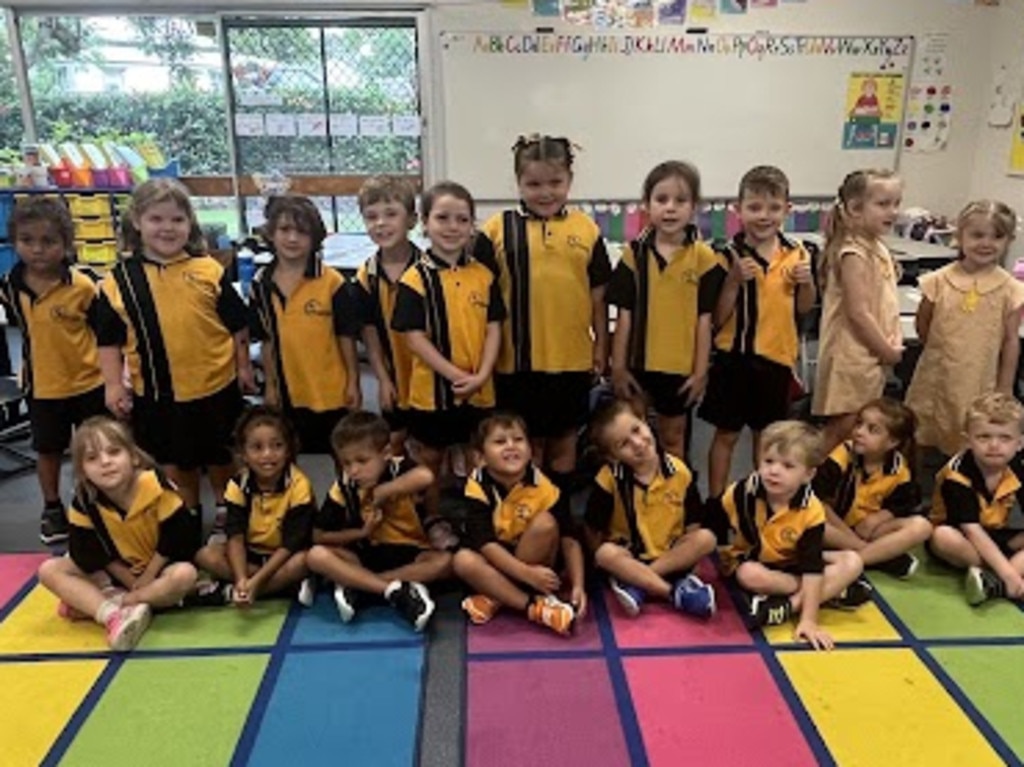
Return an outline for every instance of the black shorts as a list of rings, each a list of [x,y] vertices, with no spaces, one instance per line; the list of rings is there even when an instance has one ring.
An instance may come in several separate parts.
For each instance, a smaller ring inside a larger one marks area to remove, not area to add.
[[[381,415],[387,422],[392,433],[404,431],[408,428],[408,418],[409,410],[402,408],[395,408],[391,410],[382,410]]]
[[[453,409],[438,411],[424,411],[413,409],[407,411],[407,426],[409,434],[413,439],[430,448],[441,449],[455,445],[469,443],[472,434],[481,420],[487,416],[490,410],[464,405]]]
[[[687,394],[679,394],[680,388],[687,382],[688,376],[659,372],[637,370],[631,372],[649,399],[651,405],[657,414],[668,417],[686,416],[692,408],[692,404],[687,404]]]
[[[246,548],[246,557],[247,563],[259,568],[261,568],[271,558],[272,554],[261,552],[251,548]]]
[[[32,438],[32,448],[37,452],[43,454],[60,454],[69,446],[73,428],[92,416],[108,414],[105,404],[104,386],[95,389],[63,399],[40,399],[28,398],[28,407]]]
[[[333,454],[330,438],[332,431],[340,420],[348,413],[348,409],[341,409],[319,412],[304,408],[290,408],[285,412],[291,420],[299,440],[300,452],[311,454]]]
[[[428,550],[413,545],[395,544],[370,544],[354,548],[354,553],[358,556],[362,566],[374,573],[384,572],[404,567],[414,562],[418,556]]]
[[[588,420],[590,396],[593,380],[592,373],[588,372],[541,373],[534,372],[495,375],[497,400],[499,409],[519,414],[525,420],[531,437],[538,438],[560,437],[580,429]]]
[[[775,421],[786,419],[789,415],[792,375],[791,369],[783,365],[755,356],[716,352],[709,373],[708,385],[698,413],[700,417],[723,431],[738,432],[745,426],[759,432]]]
[[[233,380],[228,386],[212,395],[188,402],[155,401],[146,397],[136,397],[133,403],[132,424],[136,440],[159,464],[176,466],[181,469],[189,470],[207,466],[223,466],[233,462],[233,433],[235,425],[242,412],[243,402],[237,383]]]

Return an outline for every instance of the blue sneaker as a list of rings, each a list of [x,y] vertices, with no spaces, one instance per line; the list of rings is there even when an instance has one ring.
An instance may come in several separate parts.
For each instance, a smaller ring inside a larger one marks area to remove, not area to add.
[[[628,617],[634,617],[638,615],[641,607],[646,597],[645,592],[639,588],[631,585],[620,583],[616,578],[610,578],[610,587],[614,595]]]
[[[703,618],[710,618],[716,613],[716,602],[714,590],[710,585],[706,584],[696,575],[691,574],[675,582],[672,591],[672,603],[675,609],[690,615]]]

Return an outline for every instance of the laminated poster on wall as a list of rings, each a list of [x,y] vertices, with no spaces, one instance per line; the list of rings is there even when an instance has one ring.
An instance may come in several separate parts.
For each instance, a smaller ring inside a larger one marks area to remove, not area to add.
[[[629,28],[650,28],[654,26],[655,22],[655,17],[654,0],[627,0],[624,4],[624,25]]]
[[[737,15],[747,13],[748,7],[748,0],[720,0],[720,12],[724,15]]]
[[[322,137],[327,135],[327,129],[328,119],[326,114],[320,113],[300,113],[296,117],[298,137]]]
[[[358,119],[355,114],[347,113],[331,113],[329,116],[329,126],[331,135],[337,137],[353,137],[358,135]]]
[[[849,76],[847,89],[846,112],[842,143],[843,149],[885,149],[894,147],[903,113],[904,74],[881,72],[855,72]]]
[[[1009,163],[1008,174],[1015,176],[1024,175],[1024,104],[1017,103],[1014,108],[1014,114]]]
[[[689,19],[691,23],[700,24],[704,24],[714,21],[717,16],[717,5],[716,0],[691,0],[690,5]]]
[[[561,4],[560,0],[531,0],[532,4],[532,11],[534,16],[541,17],[559,17],[561,14]]]
[[[278,137],[293,137],[297,135],[297,128],[296,115],[288,113],[267,113],[265,117],[266,135]]]
[[[903,148],[907,152],[924,153],[943,151],[947,146],[950,132],[953,109],[953,89],[949,83],[913,83],[910,88],[904,125]]]
[[[657,20],[659,25],[680,25],[685,24],[686,20],[687,3],[686,0],[660,0],[657,6]]]
[[[592,18],[593,0],[565,0],[562,4],[562,9],[563,17],[567,22],[579,25],[590,25]]]

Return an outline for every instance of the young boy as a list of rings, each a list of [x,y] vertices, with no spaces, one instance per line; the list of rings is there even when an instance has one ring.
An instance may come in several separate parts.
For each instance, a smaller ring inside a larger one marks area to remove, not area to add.
[[[419,497],[435,482],[432,472],[408,459],[391,456],[389,424],[380,416],[365,412],[353,412],[340,421],[331,437],[341,477],[333,484],[314,523],[314,545],[306,558],[309,568],[336,583],[334,597],[342,622],[351,622],[363,601],[363,594],[380,595],[419,632],[425,628],[436,607],[425,584],[450,577],[452,556],[448,552],[431,550]]]
[[[44,501],[39,539],[46,545],[63,543],[68,538],[68,523],[59,490],[62,455],[70,443],[72,430],[89,417],[106,413],[102,375],[99,367],[96,334],[97,286],[86,274],[70,268],[69,256],[73,251],[74,227],[64,203],[43,197],[33,197],[16,207],[9,221],[10,234],[20,261],[0,282],[0,300],[11,324],[19,326],[23,339],[22,379],[27,391],[33,449],[38,453],[37,474]]]
[[[870,599],[870,588],[858,580],[864,565],[855,551],[823,551],[826,510],[808,486],[824,456],[821,433],[803,422],[781,420],[763,430],[758,469],[745,480],[730,485],[721,500],[734,534],[732,544],[721,549],[723,569],[751,594],[750,618],[757,626],[778,625],[788,620],[794,612],[801,614],[794,635],[818,649],[830,649],[835,645],[831,636],[817,625],[818,608],[824,601],[841,608],[853,608]]]
[[[466,547],[455,553],[454,572],[476,592],[465,599],[462,606],[473,624],[488,622],[502,605],[524,613],[529,620],[548,627],[560,635],[570,635],[575,621],[586,613],[582,548],[572,533],[568,503],[559,489],[532,464],[532,451],[524,419],[513,414],[496,414],[483,419],[474,433],[472,445],[482,465],[471,474],[465,489],[466,513]],[[560,561],[565,565],[569,603],[556,597],[563,584]]]
[[[935,528],[928,546],[932,553],[952,566],[966,570],[965,589],[967,602],[975,607],[996,596],[1020,602],[1024,599],[1024,531],[1006,527],[1015,501],[1024,502],[1024,468],[1018,454],[1024,444],[1022,437],[1023,406],[1010,395],[994,392],[977,397],[968,410],[965,421],[967,448],[952,458],[937,475],[932,517]]]
[[[745,173],[739,187],[738,210],[742,229],[724,251],[730,268],[712,318],[717,330],[714,342],[715,351],[706,393],[698,414],[717,428],[709,451],[709,498],[719,498],[728,482],[733,451],[744,426],[751,428],[754,462],[759,454],[758,441],[763,428],[788,416],[792,370],[797,360],[799,345],[797,316],[811,310],[817,298],[808,255],[801,245],[780,232],[790,208],[788,179],[778,167],[758,166]]]

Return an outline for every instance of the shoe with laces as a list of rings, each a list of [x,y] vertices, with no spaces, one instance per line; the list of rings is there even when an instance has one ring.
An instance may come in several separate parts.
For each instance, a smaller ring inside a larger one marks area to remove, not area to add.
[[[151,619],[151,610],[148,604],[135,604],[125,607],[121,607],[112,612],[105,622],[107,640],[111,649],[118,652],[125,652],[134,648],[148,627]]]
[[[567,636],[571,634],[574,626],[575,618],[575,610],[570,604],[563,602],[555,597],[549,596],[536,596],[527,608],[527,616],[531,621],[548,627],[562,636]]]
[[[482,625],[488,623],[497,613],[500,609],[500,603],[485,595],[481,594],[476,594],[465,597],[460,605],[471,622],[475,625]]]
[[[909,579],[915,574],[919,566],[919,560],[913,554],[907,553],[903,553],[893,558],[876,564],[874,568],[894,577],[902,579]]]
[[[687,614],[706,619],[712,617],[716,611],[716,600],[713,588],[704,582],[695,574],[690,574],[675,582],[672,591],[671,598],[673,606],[678,610]]]
[[[751,599],[749,617],[754,624],[759,627],[781,625],[790,619],[793,611],[791,603],[788,597],[777,595],[756,595]]]
[[[978,567],[969,567],[965,576],[965,591],[968,604],[972,606],[978,606],[991,599],[1005,596],[1005,588],[1001,579],[989,570]]]
[[[632,585],[623,583],[615,578],[610,578],[608,583],[613,594],[627,616],[634,617],[638,615],[646,598],[646,593],[641,589]]]
[[[221,607],[232,603],[233,585],[222,581],[209,581],[198,584],[195,591],[185,596],[182,603],[186,607]]]
[[[359,592],[345,586],[337,585],[334,591],[334,600],[342,622],[347,624],[355,617],[360,605],[360,599]]]
[[[66,512],[60,501],[46,504],[41,516],[40,527],[40,539],[42,543],[49,546],[64,543],[68,540],[69,528]]]
[[[423,631],[435,609],[435,605],[426,587],[421,583],[410,581],[398,582],[398,587],[390,587],[384,596],[397,612],[411,624],[416,632]]]
[[[874,588],[866,579],[859,577],[838,595],[826,603],[829,608],[844,610],[853,610],[870,601],[874,592]]]

